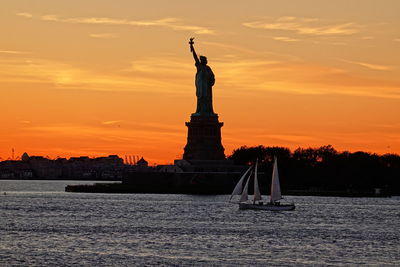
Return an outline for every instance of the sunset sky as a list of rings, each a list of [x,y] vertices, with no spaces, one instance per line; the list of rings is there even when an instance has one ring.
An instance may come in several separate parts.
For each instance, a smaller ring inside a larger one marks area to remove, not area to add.
[[[17,157],[26,152],[30,155],[48,156],[52,158],[77,156],[136,155],[142,156],[152,164],[169,163],[182,156],[187,134],[185,123],[196,108],[194,77],[196,71],[188,43],[189,37],[195,37],[195,47],[198,54],[205,55],[216,77],[214,89],[214,109],[223,123],[222,140],[227,155],[242,145],[284,146],[291,149],[332,145],[339,151],[363,151],[381,154],[400,152],[400,0],[345,0],[247,1],[121,0],[86,0],[82,1],[60,0],[3,0],[0,12],[0,106],[2,113],[0,119],[0,157],[4,160],[11,157],[13,148]]]

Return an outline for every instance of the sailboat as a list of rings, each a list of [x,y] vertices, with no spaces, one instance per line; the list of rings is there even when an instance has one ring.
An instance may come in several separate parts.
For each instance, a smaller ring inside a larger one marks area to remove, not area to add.
[[[277,158],[274,156],[274,162],[272,175],[271,188],[270,201],[264,204],[260,191],[258,181],[258,160],[257,160],[253,172],[253,166],[250,166],[247,170],[243,175],[235,187],[230,198],[230,202],[234,195],[240,195],[239,204],[239,209],[267,210],[276,211],[286,211],[295,209],[294,203],[284,204],[279,201],[283,199],[281,193],[278,170],[277,162]],[[252,176],[254,171],[254,194],[252,202],[249,200],[248,193],[249,182]],[[243,189],[243,184],[246,179],[245,185]]]

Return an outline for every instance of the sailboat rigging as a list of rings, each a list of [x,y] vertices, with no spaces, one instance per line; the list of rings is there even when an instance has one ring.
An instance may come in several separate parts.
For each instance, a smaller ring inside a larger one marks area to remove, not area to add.
[[[258,159],[256,162],[254,169],[254,194],[252,203],[249,201],[248,196],[249,182],[252,176],[253,172],[253,166],[250,166],[246,172],[243,175],[235,187],[230,198],[230,202],[234,195],[241,195],[239,201],[239,209],[271,210],[277,211],[292,210],[296,209],[294,203],[287,204],[279,203],[282,198],[279,177],[277,162],[277,158],[274,156],[274,162],[272,175],[271,186],[270,200],[268,203],[264,203],[260,192],[258,180]],[[246,179],[245,185],[243,189],[243,184]]]

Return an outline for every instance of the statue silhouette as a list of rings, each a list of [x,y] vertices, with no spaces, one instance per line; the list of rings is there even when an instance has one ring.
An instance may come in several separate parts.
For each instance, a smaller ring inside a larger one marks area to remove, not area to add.
[[[215,82],[215,77],[211,69],[207,64],[207,57],[203,56],[198,57],[195,51],[193,44],[194,44],[193,39],[195,38],[190,38],[189,45],[190,43],[190,49],[193,55],[195,61],[195,65],[197,69],[195,80],[197,103],[196,113],[192,115],[216,115],[213,111],[212,102],[212,87]]]

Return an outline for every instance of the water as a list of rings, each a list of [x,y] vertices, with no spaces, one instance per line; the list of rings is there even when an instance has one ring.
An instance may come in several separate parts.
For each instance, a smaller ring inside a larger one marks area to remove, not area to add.
[[[342,266],[357,265],[380,266],[400,266],[400,198],[349,198],[327,197],[288,197],[296,202],[296,210],[291,212],[242,211],[235,205],[227,204],[227,196],[156,195],[148,194],[92,194],[63,192],[65,185],[82,182],[48,181],[0,181],[0,266],[192,266]]]

